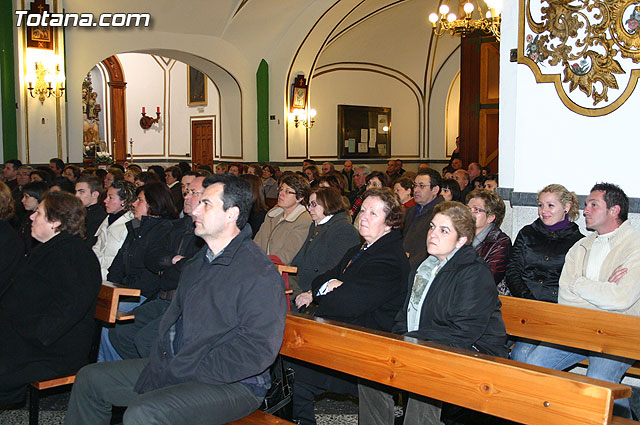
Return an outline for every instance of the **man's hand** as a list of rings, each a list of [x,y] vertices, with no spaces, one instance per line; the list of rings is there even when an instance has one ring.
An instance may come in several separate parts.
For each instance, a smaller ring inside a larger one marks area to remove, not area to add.
[[[308,307],[313,300],[313,296],[311,292],[309,291],[310,292],[305,292],[298,295],[295,300],[295,304],[297,308],[301,308],[303,306]]]
[[[619,283],[622,278],[627,274],[628,270],[627,268],[623,267],[623,265],[620,265],[614,270],[608,280],[610,282]]]
[[[181,255],[177,255],[172,258],[172,264],[174,264],[174,265],[182,259],[186,257],[183,256]]]

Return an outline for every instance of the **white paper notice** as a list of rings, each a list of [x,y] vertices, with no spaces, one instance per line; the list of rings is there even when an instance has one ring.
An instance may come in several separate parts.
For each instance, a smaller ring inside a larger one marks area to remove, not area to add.
[[[362,143],[363,142],[359,143],[358,144],[358,152],[361,153],[367,153],[368,151],[368,146],[366,142]]]
[[[353,138],[349,138],[351,139],[347,139],[348,145],[348,152],[351,153],[355,153],[356,151],[356,140]]]
[[[375,128],[371,128],[369,131],[369,146],[370,148],[374,148],[376,147],[377,133]]]
[[[361,138],[360,143],[367,143],[368,141],[369,130],[367,129],[361,129]]]

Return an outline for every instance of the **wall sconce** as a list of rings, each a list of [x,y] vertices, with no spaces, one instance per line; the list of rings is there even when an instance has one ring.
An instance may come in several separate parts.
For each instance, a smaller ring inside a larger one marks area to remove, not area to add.
[[[150,118],[152,117],[146,115],[145,107],[142,107],[142,116],[140,120],[140,127],[146,130],[150,128],[154,123],[158,123],[160,118],[160,108],[158,105],[156,113],[157,114],[157,118]]]
[[[60,75],[59,65],[56,65],[55,72],[55,78],[47,81],[44,77],[51,72],[45,68],[41,61],[40,63],[35,63],[35,83],[29,79],[27,88],[31,97],[36,98],[37,95],[42,105],[46,98],[53,96],[56,98],[60,98],[64,92],[64,75]],[[53,86],[54,81],[56,85],[55,90]]]
[[[300,124],[307,128],[312,128],[315,122],[315,118],[317,111],[314,109],[308,109],[308,111],[304,109],[294,109],[290,116],[293,121],[296,128],[298,128]]]

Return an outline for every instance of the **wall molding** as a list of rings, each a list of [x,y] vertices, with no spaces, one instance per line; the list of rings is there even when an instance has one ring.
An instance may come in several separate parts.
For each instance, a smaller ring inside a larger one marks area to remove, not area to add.
[[[512,207],[537,207],[537,193],[531,192],[517,192],[512,188],[501,188],[497,188],[497,193],[501,195],[505,201],[509,201]],[[633,198],[629,197],[629,213],[640,213],[640,198]],[[582,210],[585,202],[588,195],[578,195],[580,209]]]

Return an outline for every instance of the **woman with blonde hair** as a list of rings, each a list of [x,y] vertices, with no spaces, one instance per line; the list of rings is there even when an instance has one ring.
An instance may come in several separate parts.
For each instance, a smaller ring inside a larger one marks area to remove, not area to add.
[[[558,299],[558,283],[568,250],[583,236],[574,221],[578,218],[579,212],[577,195],[559,184],[552,184],[543,188],[538,194],[538,219],[521,229],[515,240],[506,269],[506,283],[513,296],[556,303]],[[525,362],[530,351],[535,348],[535,344],[524,341],[517,341],[511,353],[511,359]]]

